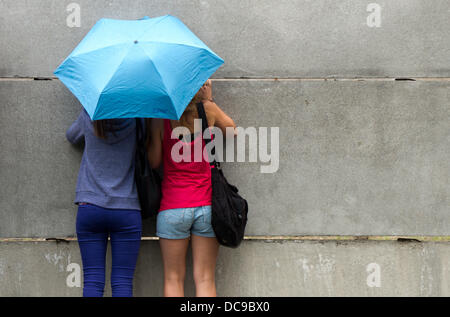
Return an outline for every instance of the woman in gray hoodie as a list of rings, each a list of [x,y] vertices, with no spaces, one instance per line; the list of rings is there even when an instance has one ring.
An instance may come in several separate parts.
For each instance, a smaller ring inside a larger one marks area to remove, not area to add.
[[[84,279],[83,296],[88,297],[99,297],[103,296],[105,280],[105,262],[108,236],[111,240],[112,265],[111,280],[112,296],[128,297],[132,295],[134,273],[139,250],[142,230],[140,207],[134,179],[136,139],[136,119],[121,119],[92,121],[84,108],[76,120],[67,131],[66,136],[71,143],[75,144],[84,140],[85,145],[77,181],[75,202],[78,206],[76,225],[77,236],[82,258]]]

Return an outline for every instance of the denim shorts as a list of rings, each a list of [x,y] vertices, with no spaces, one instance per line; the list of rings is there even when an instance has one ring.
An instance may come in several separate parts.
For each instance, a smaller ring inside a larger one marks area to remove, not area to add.
[[[169,239],[184,239],[190,237],[191,234],[204,237],[215,237],[215,235],[211,223],[211,206],[203,206],[199,207],[171,209],[160,211],[157,216],[157,230],[156,235],[159,237]]]

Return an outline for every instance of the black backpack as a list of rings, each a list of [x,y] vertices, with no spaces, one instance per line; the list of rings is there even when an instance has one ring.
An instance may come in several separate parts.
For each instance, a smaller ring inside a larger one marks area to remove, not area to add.
[[[224,175],[219,163],[214,160],[211,164],[212,202],[212,218],[211,223],[217,239],[220,244],[224,246],[235,248],[239,246],[244,237],[244,233],[247,222],[248,206],[247,201],[238,194],[238,190],[236,186],[229,184]],[[197,103],[197,108],[199,116],[202,120],[202,131],[209,129],[206,114],[204,108],[203,103]],[[212,139],[205,139],[205,144],[209,143]]]
[[[144,220],[152,216],[156,216],[160,206],[161,194],[161,178],[157,171],[150,167],[147,156],[146,139],[146,133],[145,133],[141,123],[141,119],[136,118],[136,144],[135,167],[135,181],[139,200],[141,208],[141,215]]]

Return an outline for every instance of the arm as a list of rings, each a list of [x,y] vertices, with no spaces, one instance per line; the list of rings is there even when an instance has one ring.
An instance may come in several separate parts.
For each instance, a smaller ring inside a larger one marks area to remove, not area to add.
[[[163,119],[151,119],[150,129],[150,137],[148,143],[148,158],[151,168],[157,168],[160,166],[162,159],[162,141],[163,123]]]
[[[237,135],[236,125],[232,119],[223,111],[220,108],[212,99],[212,82],[209,78],[201,88],[202,101],[204,106],[208,121],[209,124],[220,128],[226,136],[226,128],[230,127],[234,128],[234,135]]]
[[[77,144],[78,143],[84,138],[83,125],[83,121],[84,109],[83,109],[76,120],[75,120],[66,132],[66,136],[67,140],[73,144]]]
[[[213,125],[220,128],[223,132],[225,135],[226,131],[226,127],[230,127],[234,128],[234,135],[238,134],[237,133],[236,126],[232,118],[230,117],[222,110],[220,108],[215,102],[209,101],[204,101],[204,105],[205,111],[207,115],[208,121]]]

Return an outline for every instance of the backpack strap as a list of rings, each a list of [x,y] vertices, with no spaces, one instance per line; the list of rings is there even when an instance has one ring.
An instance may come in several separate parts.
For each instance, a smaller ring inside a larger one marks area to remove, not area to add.
[[[211,134],[211,138],[204,139],[203,134],[205,130],[209,130],[209,125],[207,119],[206,113],[202,102],[200,102],[196,104],[199,117],[202,121],[202,138],[205,142],[205,145],[211,142],[212,136]],[[217,163],[215,159],[209,163],[213,163],[210,165],[219,168],[220,166],[219,162],[218,161]],[[214,156],[215,153],[215,146],[211,151]]]
[[[135,118],[136,126],[136,138],[138,146],[145,146],[145,138],[146,134],[144,131],[141,120],[140,118]]]

